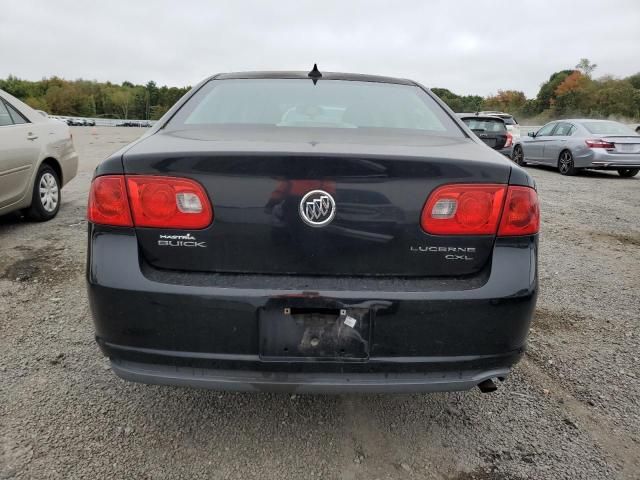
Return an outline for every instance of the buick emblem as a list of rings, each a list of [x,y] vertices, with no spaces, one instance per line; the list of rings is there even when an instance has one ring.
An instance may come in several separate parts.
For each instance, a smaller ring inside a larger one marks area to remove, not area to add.
[[[307,225],[314,227],[323,227],[330,223],[334,218],[336,211],[335,202],[332,196],[328,193],[322,190],[313,190],[304,195],[299,206],[299,212],[302,219]]]

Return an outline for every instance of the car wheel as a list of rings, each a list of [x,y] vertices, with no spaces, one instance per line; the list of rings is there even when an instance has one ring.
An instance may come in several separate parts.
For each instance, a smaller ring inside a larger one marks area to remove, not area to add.
[[[516,145],[513,150],[512,156],[512,160],[517,164],[521,166],[525,166],[526,164],[522,147],[520,145]]]
[[[49,165],[41,165],[35,179],[31,206],[26,212],[27,217],[35,221],[46,221],[55,217],[59,210],[61,201],[60,182],[58,175]]]
[[[558,164],[558,169],[561,174],[569,176],[576,175],[578,172],[574,164],[573,156],[569,150],[565,150],[560,153]]]
[[[617,170],[619,175],[624,178],[628,178],[633,177],[639,173],[640,169],[632,169],[622,168],[624,169],[619,169]]]

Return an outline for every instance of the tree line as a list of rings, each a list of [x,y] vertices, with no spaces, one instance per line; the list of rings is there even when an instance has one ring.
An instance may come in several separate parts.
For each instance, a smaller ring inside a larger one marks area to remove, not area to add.
[[[523,118],[536,123],[544,123],[550,119],[571,117],[612,118],[631,122],[640,120],[640,72],[625,78],[619,79],[606,75],[597,79],[592,78],[597,65],[592,63],[587,59],[581,59],[575,68],[562,70],[554,73],[541,86],[535,98],[527,99],[523,92],[515,90],[498,90],[497,94],[484,97],[473,95],[461,96],[443,88],[431,89],[456,112],[474,112],[484,110],[497,110],[513,114],[522,123]]]
[[[617,79],[607,75],[596,79],[592,78],[597,65],[593,64],[587,59],[582,59],[574,68],[555,72],[542,84],[536,98],[527,99],[523,92],[515,90],[498,90],[496,94],[485,97],[477,95],[458,95],[445,88],[435,88],[431,90],[456,112],[474,112],[482,110],[497,110],[514,114],[521,123],[524,119],[536,123],[543,123],[551,119],[563,117],[585,117],[614,118],[630,121],[640,121],[640,72],[625,78]],[[190,87],[158,87],[154,80],[142,85],[136,85],[126,81],[121,84],[83,80],[70,81],[57,77],[47,78],[37,81],[29,81],[10,76],[0,80],[0,88],[21,99],[34,108],[56,115],[151,120],[160,118]]]
[[[158,87],[154,81],[150,81],[143,85],[136,85],[127,81],[119,85],[108,82],[102,82],[83,80],[67,80],[57,77],[45,78],[38,81],[23,80],[11,75],[5,79],[0,79],[0,88],[23,101],[35,109],[42,110],[54,115],[89,117],[93,118],[136,119],[152,120],[160,118],[172,105],[188,91],[191,87]]]

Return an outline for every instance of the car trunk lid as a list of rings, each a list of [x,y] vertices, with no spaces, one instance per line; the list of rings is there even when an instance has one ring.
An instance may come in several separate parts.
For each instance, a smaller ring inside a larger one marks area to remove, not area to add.
[[[134,145],[123,157],[125,173],[187,177],[198,182],[205,188],[213,205],[214,221],[203,230],[176,230],[157,228],[136,228],[138,240],[143,259],[154,267],[177,270],[234,273],[415,276],[446,276],[471,274],[480,270],[490,259],[495,236],[444,236],[427,234],[420,227],[421,211],[430,192],[445,183],[508,183],[510,164],[492,151],[480,148],[472,139],[395,134],[294,129],[272,129],[220,128],[213,130],[191,130],[157,133]],[[318,227],[305,222],[301,211],[308,207],[302,199],[311,191],[321,191],[318,207],[323,208],[323,193],[335,201],[335,216],[328,224]]]
[[[606,136],[602,138],[603,141],[613,143],[615,147],[615,153],[634,154],[640,154],[640,136]]]

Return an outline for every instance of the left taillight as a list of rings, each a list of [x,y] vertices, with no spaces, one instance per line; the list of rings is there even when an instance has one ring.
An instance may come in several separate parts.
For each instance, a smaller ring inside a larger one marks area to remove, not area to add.
[[[206,227],[213,221],[213,211],[209,200],[203,187],[198,183],[190,179],[173,177],[148,176],[136,175],[126,177],[134,223],[138,227],[149,227],[183,229],[201,229]]]
[[[201,229],[207,227],[213,221],[213,210],[204,188],[198,183],[190,179],[173,177],[133,175],[135,176],[108,176],[98,177],[93,181],[89,199],[88,220],[96,223],[119,226],[129,226],[174,229]],[[110,212],[120,211],[121,216],[111,215],[103,215],[101,211],[106,209]],[[119,203],[116,209],[116,198]]]
[[[96,224],[131,227],[133,224],[126,190],[125,177],[120,175],[107,175],[94,178],[91,186],[88,204],[87,217],[89,221]]]
[[[598,139],[588,139],[584,141],[586,142],[587,147],[592,148],[615,149],[615,145],[612,143],[604,140]]]

